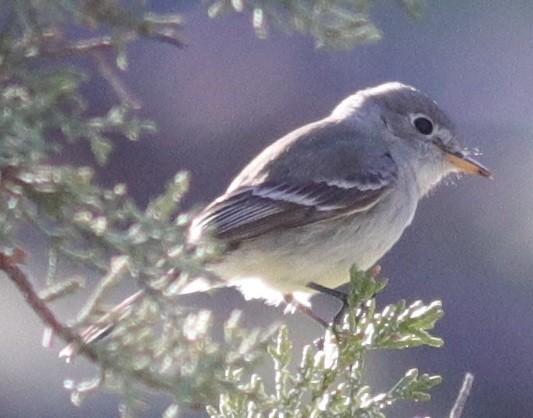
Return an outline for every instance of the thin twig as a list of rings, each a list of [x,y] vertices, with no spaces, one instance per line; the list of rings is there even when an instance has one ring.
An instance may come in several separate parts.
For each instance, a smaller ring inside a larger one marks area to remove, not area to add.
[[[103,36],[99,37],[94,37],[78,41],[64,42],[54,42],[42,43],[40,46],[39,55],[42,57],[53,58],[57,58],[76,55],[90,54],[99,51],[113,50],[117,48],[116,42],[109,36]],[[136,39],[132,36],[124,41],[130,41]]]
[[[113,68],[107,63],[102,55],[98,52],[94,52],[92,55],[99,73],[109,84],[113,89],[123,105],[131,109],[137,110],[141,108],[141,103],[139,99],[135,97],[133,93],[128,90],[128,89],[120,78],[115,72]]]
[[[461,418],[462,414],[464,408],[472,387],[474,379],[474,376],[470,373],[466,373],[460,390],[457,398],[450,413],[449,418]]]
[[[155,29],[146,34],[147,37],[159,42],[166,43],[179,48],[184,48],[188,45],[179,37],[176,30],[171,28],[160,28],[162,29],[155,30]]]
[[[121,46],[141,38],[149,39],[171,45],[180,48],[184,48],[186,44],[179,36],[175,29],[162,27],[148,31],[139,34],[132,31],[128,33],[122,33],[120,36],[120,43],[115,39],[110,36],[102,36],[89,38],[76,41],[70,41],[58,40],[58,36],[51,36],[44,38],[38,39],[39,53],[36,57],[57,58],[78,55],[87,55],[99,52],[116,50]],[[32,42],[22,42],[18,47],[22,49],[27,49],[34,46],[37,40],[31,39]]]

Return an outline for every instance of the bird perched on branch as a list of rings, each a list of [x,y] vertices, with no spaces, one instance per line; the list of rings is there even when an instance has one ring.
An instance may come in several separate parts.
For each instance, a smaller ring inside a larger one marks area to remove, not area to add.
[[[329,116],[295,130],[270,145],[251,161],[232,182],[227,191],[205,208],[193,221],[190,231],[190,241],[193,246],[208,232],[227,244],[227,250],[220,260],[209,266],[223,284],[238,287],[247,298],[262,298],[271,303],[296,301],[306,307],[308,297],[318,291],[342,297],[342,293],[332,290],[349,280],[349,269],[353,264],[360,270],[368,270],[393,246],[413,219],[419,199],[423,197],[447,175],[456,172],[492,177],[487,169],[469,156],[467,151],[460,146],[452,122],[433,100],[413,87],[395,81],[359,91],[343,100]],[[86,333],[86,341],[98,340],[110,327],[96,327]],[[125,309],[143,294],[141,290],[120,309]]]
[[[354,264],[360,270],[368,270],[395,244],[412,220],[419,200],[448,174],[459,172],[491,177],[490,172],[473,158],[459,145],[452,122],[433,100],[413,87],[395,81],[359,91],[345,99],[325,118],[297,129],[270,145],[251,161],[233,181],[225,193],[204,209],[194,221],[191,230],[191,241],[196,241],[207,230],[212,230],[215,236],[228,244],[229,252],[211,268],[228,284],[237,286],[249,298],[259,297],[276,304],[290,294],[303,301],[315,291],[338,287],[349,280],[349,267]]]

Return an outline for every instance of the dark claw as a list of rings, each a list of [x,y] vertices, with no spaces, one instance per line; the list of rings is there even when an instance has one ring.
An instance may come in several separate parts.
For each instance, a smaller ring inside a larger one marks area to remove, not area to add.
[[[349,308],[348,301],[348,295],[341,291],[334,289],[328,288],[313,282],[307,284],[308,288],[315,290],[319,292],[333,297],[341,301],[342,304],[338,312],[333,316],[333,322],[334,328],[339,325],[348,308]]]

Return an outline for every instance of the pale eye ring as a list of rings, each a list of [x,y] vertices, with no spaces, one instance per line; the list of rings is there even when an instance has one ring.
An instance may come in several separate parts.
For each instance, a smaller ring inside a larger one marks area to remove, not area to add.
[[[430,118],[422,114],[412,115],[411,121],[413,125],[417,130],[420,134],[427,136],[431,135],[434,131],[434,125]]]

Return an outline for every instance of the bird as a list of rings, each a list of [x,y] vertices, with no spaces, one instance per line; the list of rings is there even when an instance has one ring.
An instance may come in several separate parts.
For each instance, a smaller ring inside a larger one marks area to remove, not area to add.
[[[491,172],[474,158],[460,145],[454,124],[432,99],[412,86],[397,82],[389,82],[360,90],[341,101],[328,116],[294,130],[266,147],[236,176],[225,192],[202,210],[192,220],[188,235],[189,246],[195,247],[207,238],[214,238],[225,244],[225,252],[206,268],[216,276],[215,280],[193,282],[185,293],[221,286],[236,286],[247,299],[260,298],[271,304],[292,303],[324,326],[329,325],[310,310],[309,298],[318,292],[327,293],[343,300],[343,306],[333,320],[338,320],[346,305],[342,293],[334,289],[349,281],[349,271],[352,266],[361,271],[369,270],[390,250],[413,220],[418,202],[444,178],[452,173],[472,174],[492,178]],[[85,330],[81,337],[85,343],[100,340],[115,326],[105,319]],[[143,296],[142,289],[124,301],[111,311],[115,319]],[[77,350],[71,343],[59,356],[71,357]]]
[[[263,150],[238,174],[224,193],[201,211],[193,221],[190,231],[190,242],[196,242],[209,231],[226,244],[227,252],[210,267],[225,284],[237,287],[247,299],[261,298],[272,304],[293,299],[305,305],[314,293],[338,287],[349,280],[349,270],[352,265],[363,272],[376,264],[400,238],[413,219],[419,201],[444,178],[451,173],[464,173],[492,177],[488,169],[469,156],[469,152],[459,144],[454,124],[432,99],[412,86],[397,82],[389,82],[359,91],[340,102],[328,116],[292,131]]]

